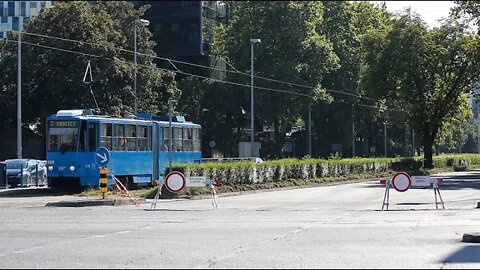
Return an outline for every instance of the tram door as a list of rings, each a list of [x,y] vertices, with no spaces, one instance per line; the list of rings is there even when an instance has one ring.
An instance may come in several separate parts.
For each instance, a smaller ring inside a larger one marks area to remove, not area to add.
[[[89,121],[88,128],[88,151],[90,152],[94,152],[97,150],[98,146],[98,123],[90,122]]]

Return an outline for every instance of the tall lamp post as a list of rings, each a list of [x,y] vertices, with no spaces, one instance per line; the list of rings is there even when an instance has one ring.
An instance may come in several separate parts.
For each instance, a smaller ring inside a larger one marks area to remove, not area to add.
[[[172,112],[173,108],[172,107],[174,102],[176,102],[176,100],[174,100],[171,98],[169,98],[168,103],[169,113],[168,111],[169,117],[169,158],[169,172],[173,171],[172,170],[172,158],[173,140],[172,119]]]
[[[251,46],[251,157],[254,157],[254,129],[254,48],[253,50],[255,42],[256,43],[260,43],[262,41],[259,39],[255,39],[251,38],[250,40]]]
[[[142,19],[136,19],[133,24],[134,24],[134,93],[135,97],[134,106],[134,114],[138,113],[137,112],[137,89],[136,91],[137,85],[137,26],[148,26],[150,22],[148,20]]]
[[[18,159],[22,159],[22,133],[21,106],[21,38],[22,34],[21,27],[18,33],[18,52],[17,59],[18,63],[17,70],[17,157]]]
[[[386,122],[384,122],[384,156],[387,157],[387,135]]]

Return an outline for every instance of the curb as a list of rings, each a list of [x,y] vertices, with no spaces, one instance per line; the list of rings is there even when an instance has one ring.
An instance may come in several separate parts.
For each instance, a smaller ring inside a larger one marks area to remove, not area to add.
[[[40,186],[38,187],[14,188],[2,189],[0,189],[0,197],[23,196],[21,195],[25,196],[34,194],[38,192],[43,192],[50,189],[46,186]]]
[[[63,207],[78,207],[101,206],[112,206],[131,205],[135,204],[132,199],[128,198],[115,198],[113,199],[89,199],[83,200],[65,201],[53,202],[49,202],[44,206]],[[138,199],[138,198],[134,200],[138,203],[136,204],[141,204],[146,203],[146,200],[142,198]]]
[[[472,234],[463,234],[462,241],[462,242],[475,243],[480,243],[480,233],[474,233]]]

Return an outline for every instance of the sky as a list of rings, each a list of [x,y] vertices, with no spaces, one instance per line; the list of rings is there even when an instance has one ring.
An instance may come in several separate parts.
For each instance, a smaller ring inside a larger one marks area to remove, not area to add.
[[[393,12],[402,10],[406,7],[410,6],[414,11],[420,14],[422,19],[426,21],[429,26],[434,27],[438,27],[440,24],[435,20],[437,20],[443,17],[448,17],[449,12],[450,8],[456,6],[453,1],[370,1],[372,2],[379,3],[386,2],[387,10]]]

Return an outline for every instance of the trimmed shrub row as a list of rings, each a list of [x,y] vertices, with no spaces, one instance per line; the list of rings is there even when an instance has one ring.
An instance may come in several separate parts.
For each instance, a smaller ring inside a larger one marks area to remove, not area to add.
[[[271,182],[295,179],[305,180],[310,179],[351,175],[359,173],[376,172],[384,172],[389,170],[400,171],[415,171],[420,169],[423,162],[423,158],[350,158],[348,159],[333,160],[317,159],[287,159],[268,161],[262,163],[242,162],[220,163],[184,164],[182,163],[174,164],[173,170],[180,171],[187,177],[192,176],[205,176],[209,179],[215,179],[227,184],[252,184],[264,182]],[[480,165],[480,154],[452,154],[452,155],[433,156],[434,166],[438,168],[444,167]]]

